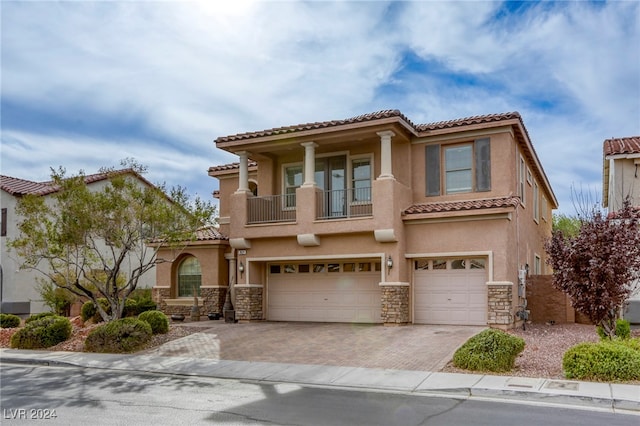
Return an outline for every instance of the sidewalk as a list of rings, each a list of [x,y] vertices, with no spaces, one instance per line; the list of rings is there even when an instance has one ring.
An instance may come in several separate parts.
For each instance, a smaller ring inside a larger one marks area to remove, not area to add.
[[[149,373],[156,373],[230,379],[249,380],[259,382],[284,382],[312,386],[407,393],[415,395],[444,396],[458,398],[472,398],[495,399],[578,407],[606,411],[614,411],[640,415],[640,385],[616,384],[472,374],[458,374],[418,371],[301,364],[291,364],[221,360],[150,354],[127,355],[72,352],[31,351],[8,349],[0,349],[0,362],[58,366],[72,366]]]

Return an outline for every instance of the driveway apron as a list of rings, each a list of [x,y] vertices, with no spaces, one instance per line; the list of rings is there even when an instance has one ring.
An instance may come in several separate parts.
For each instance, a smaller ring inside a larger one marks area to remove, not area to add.
[[[457,348],[470,337],[485,329],[478,326],[414,325],[391,327],[376,325],[325,323],[262,322],[232,324],[221,321],[189,323],[183,325],[202,327],[202,331],[167,343],[146,353],[153,355],[258,362],[271,362],[295,364],[308,364],[425,371],[439,371],[446,365]]]

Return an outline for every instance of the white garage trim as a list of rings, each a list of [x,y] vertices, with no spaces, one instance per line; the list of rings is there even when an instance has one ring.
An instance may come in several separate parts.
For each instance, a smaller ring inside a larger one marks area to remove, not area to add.
[[[405,258],[410,259],[423,258],[427,259],[442,258],[462,258],[483,257],[487,257],[487,281],[493,281],[493,251],[467,251],[465,252],[453,252],[431,253],[411,253],[405,254]],[[411,268],[413,269],[413,264]]]
[[[246,262],[245,275],[247,284],[251,282],[250,277],[250,269],[249,264],[252,262],[293,262],[299,262],[319,260],[325,261],[332,260],[348,260],[352,259],[356,260],[361,259],[375,259],[380,258],[381,264],[385,266],[386,258],[386,253],[365,253],[363,254],[355,254],[333,255],[294,256],[276,257],[247,257]],[[386,275],[387,269],[382,267],[380,281],[382,282],[386,281]]]

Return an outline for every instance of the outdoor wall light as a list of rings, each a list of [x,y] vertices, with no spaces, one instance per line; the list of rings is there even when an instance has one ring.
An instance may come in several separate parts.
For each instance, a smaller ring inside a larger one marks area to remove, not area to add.
[[[387,259],[387,266],[390,270],[393,266],[393,261],[391,256],[389,255]]]
[[[244,272],[245,268],[244,269],[244,264],[241,262],[240,261],[238,268],[239,271],[241,275],[241,277]]]

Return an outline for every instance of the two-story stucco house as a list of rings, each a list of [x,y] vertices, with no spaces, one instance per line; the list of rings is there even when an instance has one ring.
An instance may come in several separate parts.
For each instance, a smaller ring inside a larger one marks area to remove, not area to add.
[[[519,113],[489,115],[417,125],[397,110],[388,110],[346,119],[297,125],[220,137],[215,142],[217,147],[239,156],[238,163],[211,167],[208,175],[219,179],[220,233],[229,239],[225,259],[230,268],[228,283],[232,283],[237,319],[249,320],[482,325],[507,328],[518,323],[517,313],[526,295],[519,286],[524,273],[545,274],[544,239],[551,235],[551,213],[558,203]],[[162,281],[167,294],[175,296],[180,266],[176,264],[171,280]]]
[[[603,206],[611,212],[615,212],[621,208],[624,201],[628,196],[632,205],[640,207],[640,136],[615,138],[605,140],[603,144]],[[637,284],[638,291],[633,295],[625,313],[625,318],[634,323],[640,323],[640,284]]]
[[[20,198],[28,194],[48,197],[60,190],[52,181],[38,182],[2,175],[0,179],[1,233],[0,242],[1,246],[0,259],[0,292],[1,312],[25,315],[48,311],[38,291],[38,280],[44,278],[42,274],[33,270],[21,270],[20,266],[22,262],[14,252],[9,253],[8,240],[18,237],[18,225],[20,218],[15,215],[15,208]],[[91,190],[99,190],[109,183],[107,174],[102,173],[85,175],[85,181]],[[138,288],[149,287],[155,285],[155,271],[150,271],[143,275],[138,283]],[[153,185],[132,169],[124,169],[116,172],[129,175],[142,186],[151,186]]]

